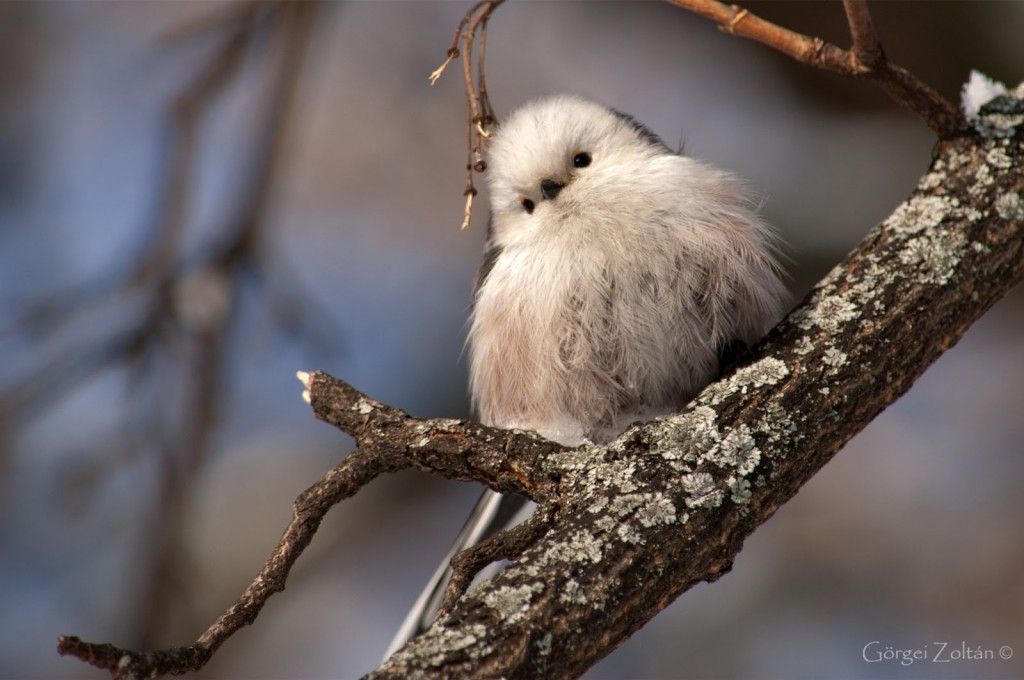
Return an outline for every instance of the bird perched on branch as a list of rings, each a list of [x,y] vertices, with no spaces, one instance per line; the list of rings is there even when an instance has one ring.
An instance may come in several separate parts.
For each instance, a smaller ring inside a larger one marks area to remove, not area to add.
[[[484,259],[476,278],[468,343],[472,405],[481,422],[495,427],[529,429],[563,444],[606,443],[631,424],[676,411],[719,374],[723,355],[740,344],[753,345],[780,317],[785,292],[774,257],[776,239],[770,227],[756,214],[745,186],[734,175],[676,152],[632,117],[577,96],[558,95],[527,102],[498,127],[488,155],[491,214]],[[511,525],[526,500],[488,490],[391,644],[388,655],[430,625],[448,575],[447,561],[456,553]]]

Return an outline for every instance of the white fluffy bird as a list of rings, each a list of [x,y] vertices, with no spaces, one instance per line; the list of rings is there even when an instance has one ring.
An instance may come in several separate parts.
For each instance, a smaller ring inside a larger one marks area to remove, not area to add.
[[[773,256],[775,238],[769,226],[757,216],[744,185],[734,175],[671,150],[655,134],[629,116],[575,95],[557,95],[526,103],[499,126],[488,155],[491,214],[485,257],[476,279],[469,337],[470,389],[474,409],[482,423],[498,427],[528,429],[567,445],[607,442],[632,423],[676,411],[719,374],[722,356],[738,344],[753,345],[780,317],[785,291]],[[486,491],[449,554],[390,645],[388,655],[430,624],[447,577],[447,561],[457,552],[510,525],[510,510],[522,507],[523,499]]]

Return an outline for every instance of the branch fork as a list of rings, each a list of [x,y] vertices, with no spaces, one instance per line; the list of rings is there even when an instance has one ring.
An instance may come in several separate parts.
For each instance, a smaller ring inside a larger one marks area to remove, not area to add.
[[[844,6],[853,44],[850,50],[844,50],[815,37],[805,36],[767,21],[744,9],[714,0],[667,0],[674,4],[718,23],[722,30],[732,35],[752,39],[782,52],[804,64],[875,82],[897,102],[920,117],[943,140],[957,136],[964,128],[964,119],[955,106],[913,75],[888,60],[874,30],[866,0],[844,0]]]

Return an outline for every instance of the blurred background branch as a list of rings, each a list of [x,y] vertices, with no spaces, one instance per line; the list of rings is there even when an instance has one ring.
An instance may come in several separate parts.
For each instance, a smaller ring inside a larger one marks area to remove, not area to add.
[[[140,247],[120,258],[116,266],[36,300],[12,303],[11,308],[23,308],[2,332],[5,342],[31,344],[32,337],[44,340],[20,362],[20,374],[0,392],[0,412],[5,422],[23,424],[100,373],[116,370],[126,373],[125,401],[118,407],[120,421],[109,437],[82,444],[83,458],[65,481],[73,492],[88,495],[120,465],[144,454],[157,466],[157,486],[140,521],[149,540],[134,559],[143,584],[132,599],[135,611],[122,613],[133,622],[134,643],[148,649],[164,634],[167,620],[190,617],[188,583],[192,580],[184,524],[197,482],[212,453],[214,435],[222,416],[223,385],[229,380],[241,295],[249,287],[281,328],[303,324],[317,316],[297,307],[306,296],[297,290],[287,291],[287,300],[259,285],[270,257],[264,234],[268,201],[274,189],[318,6],[313,2],[286,3],[243,2],[229,5],[168,35],[163,50],[190,50],[203,41],[212,45],[207,56],[168,106],[162,163],[157,172],[156,206]],[[198,248],[186,240],[201,174],[200,161],[212,112],[227,91],[246,73],[258,80],[262,99],[254,104],[258,118],[231,204],[222,219],[205,226]],[[314,337],[311,327],[294,327],[296,335]]]

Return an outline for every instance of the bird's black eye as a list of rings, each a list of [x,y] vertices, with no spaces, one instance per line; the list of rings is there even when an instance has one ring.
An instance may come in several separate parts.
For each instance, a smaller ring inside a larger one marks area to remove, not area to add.
[[[533,200],[524,197],[520,199],[522,205],[525,210],[528,214],[532,214],[535,208],[535,204]]]
[[[577,168],[581,168],[589,166],[592,162],[592,158],[590,154],[584,151],[578,151],[574,153],[572,158],[573,166]]]

